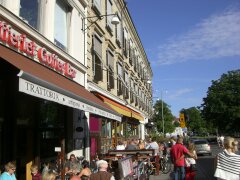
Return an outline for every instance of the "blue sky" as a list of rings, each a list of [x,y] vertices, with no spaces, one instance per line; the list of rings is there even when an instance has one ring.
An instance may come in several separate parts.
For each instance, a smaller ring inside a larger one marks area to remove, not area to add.
[[[179,117],[179,111],[183,108],[188,108],[202,105],[202,99],[207,96],[207,89],[212,85],[211,81],[219,79],[223,73],[233,70],[240,69],[240,0],[144,0],[127,0],[127,6],[144,48],[153,71],[153,92],[154,100],[161,97],[162,92],[163,101],[169,105],[174,116]]]

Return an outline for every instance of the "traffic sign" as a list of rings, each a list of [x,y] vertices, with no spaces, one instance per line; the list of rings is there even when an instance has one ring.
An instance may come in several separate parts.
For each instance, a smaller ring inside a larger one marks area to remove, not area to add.
[[[185,128],[186,127],[185,118],[183,113],[180,113],[180,119],[179,117],[180,121],[180,126],[181,128]]]

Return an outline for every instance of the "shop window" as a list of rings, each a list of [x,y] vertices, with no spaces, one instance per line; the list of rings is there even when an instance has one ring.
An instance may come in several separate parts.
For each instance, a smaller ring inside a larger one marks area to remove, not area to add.
[[[103,120],[102,121],[102,125],[101,140],[101,153],[105,154],[106,153],[107,153],[110,148],[111,150],[112,144],[112,136],[111,131],[112,133],[111,121]]]
[[[20,16],[23,20],[23,21],[27,23],[31,26],[36,29],[38,29],[38,16],[39,12],[38,14],[39,5],[38,0],[30,0],[32,1],[26,0],[20,0]]]
[[[105,137],[107,133],[106,130],[107,132],[107,124],[105,120],[102,120],[102,125],[101,132],[101,136]]]
[[[55,9],[54,28],[54,42],[57,46],[66,51],[67,51],[68,44],[69,34],[70,18],[71,8],[68,4],[61,0],[56,0]]]
[[[65,107],[60,105],[53,102],[47,101],[45,101],[45,100],[41,102],[39,111],[40,111],[39,117],[40,121],[39,123],[40,137],[40,145],[41,143],[40,150],[41,156],[45,157],[49,157],[55,153],[54,150],[53,152],[54,147],[58,147],[60,141],[63,137],[65,133],[64,128],[64,121],[65,113],[64,109]]]
[[[102,64],[102,42],[98,36],[97,38],[96,34],[94,37],[93,35],[93,52],[92,67],[94,80],[95,82],[102,81],[103,77]]]

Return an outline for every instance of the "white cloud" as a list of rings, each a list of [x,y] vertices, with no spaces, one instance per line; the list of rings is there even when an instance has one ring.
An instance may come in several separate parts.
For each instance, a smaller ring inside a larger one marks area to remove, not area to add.
[[[178,82],[182,81],[180,82],[192,81],[202,83],[207,83],[211,82],[211,79],[207,78],[209,79],[205,78],[195,78],[189,77],[191,78],[172,78],[158,79],[153,81],[157,83],[160,82],[167,82],[171,81]]]
[[[171,99],[175,99],[183,95],[193,91],[193,89],[187,88],[182,88],[184,89],[180,89],[173,93],[172,93],[168,96],[170,100]]]
[[[203,60],[219,58],[236,56],[240,56],[240,10],[232,8],[225,11],[221,14],[214,15],[204,20],[200,23],[196,25],[193,29],[186,33],[179,36],[176,36],[169,39],[166,44],[160,45],[159,49],[159,53],[157,62],[152,62],[158,64],[172,64],[180,62],[184,62],[190,60]]]

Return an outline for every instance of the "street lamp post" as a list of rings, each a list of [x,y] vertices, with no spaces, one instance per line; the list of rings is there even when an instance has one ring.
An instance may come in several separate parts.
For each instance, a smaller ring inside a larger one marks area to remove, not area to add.
[[[162,102],[161,107],[161,114],[162,118],[163,132],[163,137],[164,135],[164,129],[165,131],[164,126],[164,122],[163,109],[163,103],[162,90],[161,92],[161,104]]]

